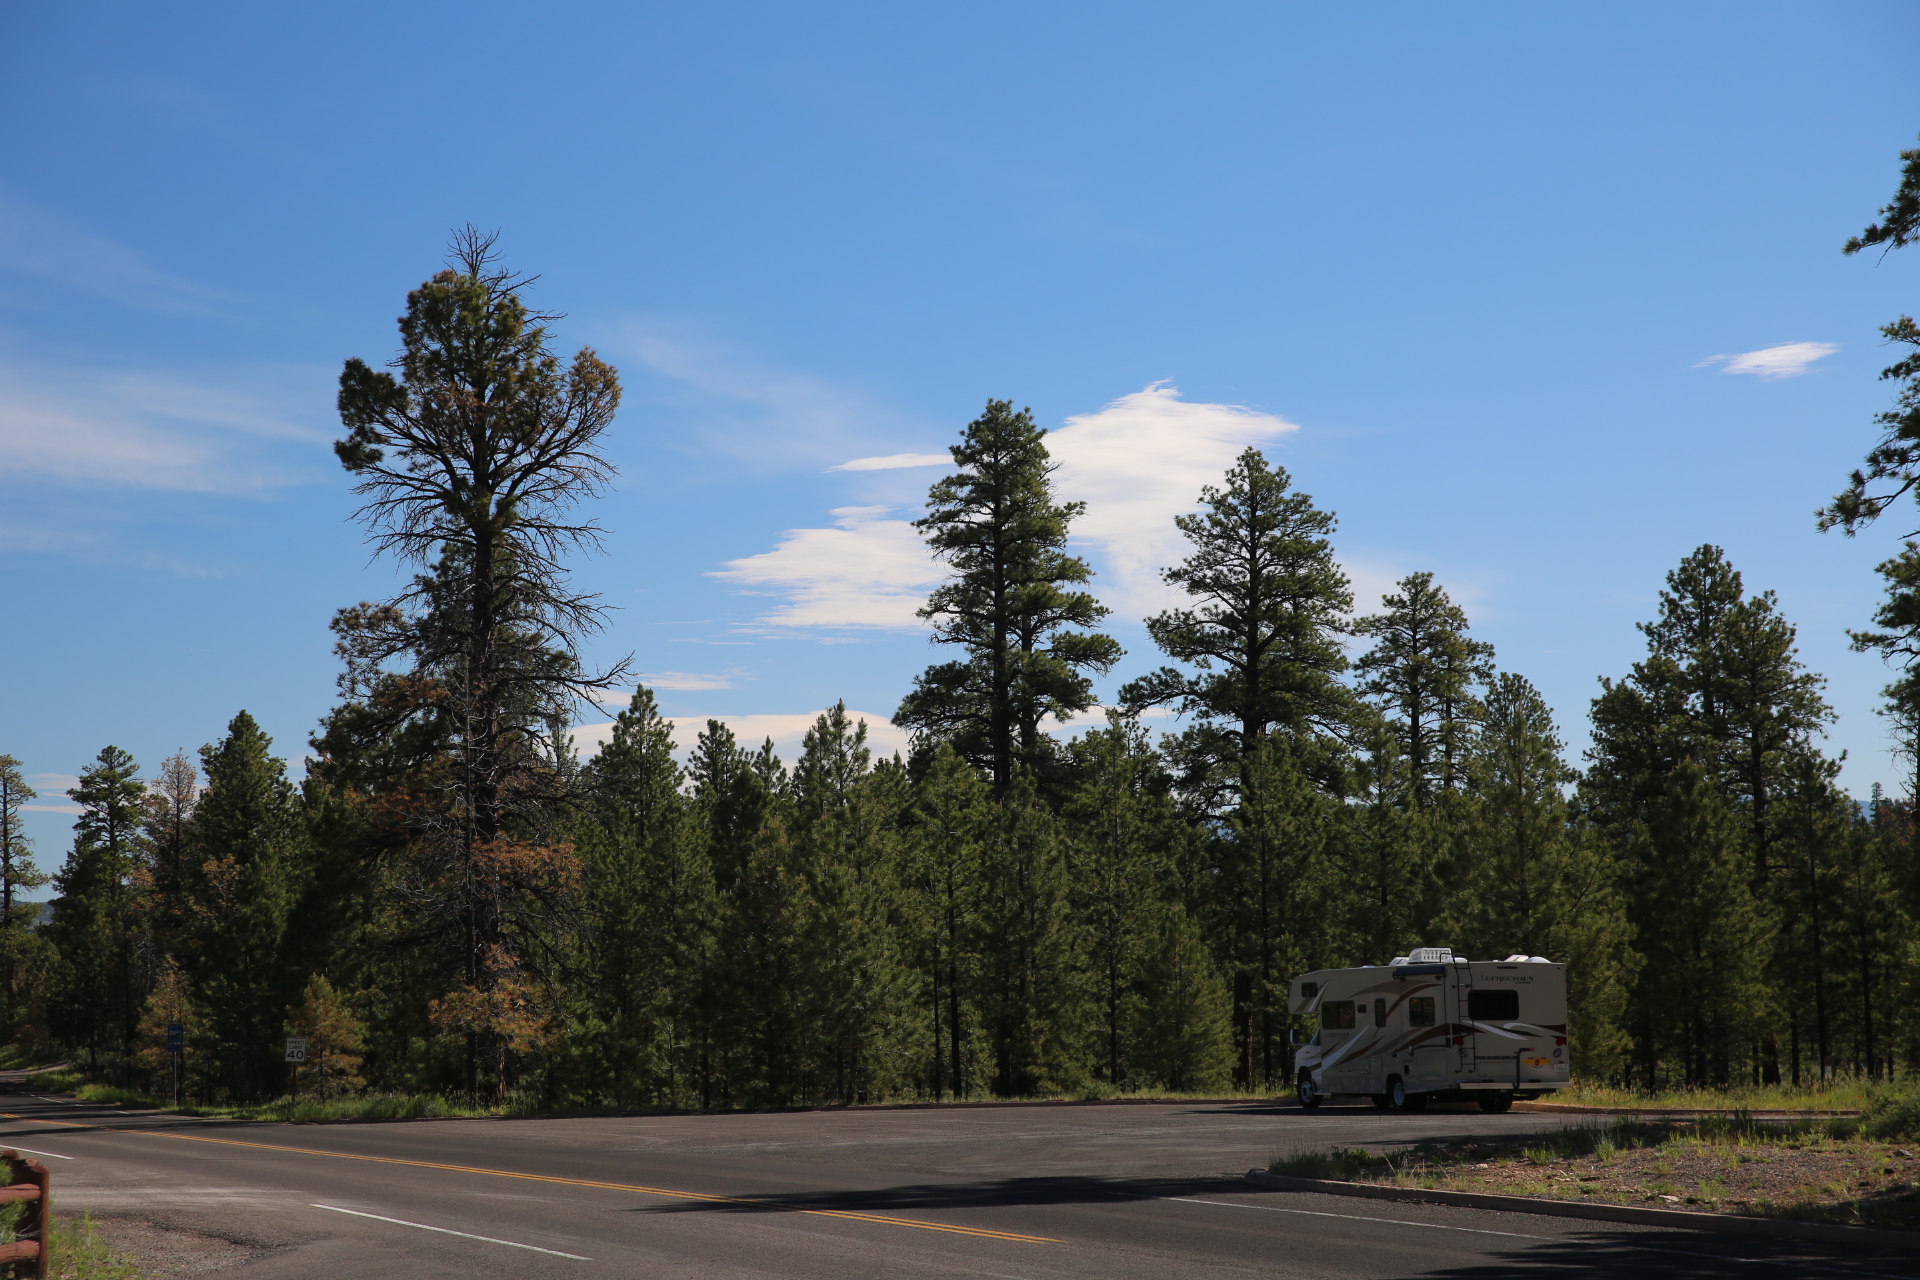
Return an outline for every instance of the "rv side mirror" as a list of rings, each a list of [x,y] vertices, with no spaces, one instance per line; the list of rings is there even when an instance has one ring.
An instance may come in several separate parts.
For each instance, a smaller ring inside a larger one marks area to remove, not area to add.
[[[1289,1043],[1294,1046],[1300,1046],[1308,1043],[1309,1037],[1307,1032],[1299,1028],[1292,1028],[1289,1034]]]

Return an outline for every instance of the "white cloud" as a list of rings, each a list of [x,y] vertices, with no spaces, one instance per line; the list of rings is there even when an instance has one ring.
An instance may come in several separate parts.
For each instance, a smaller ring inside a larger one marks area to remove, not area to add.
[[[946,465],[952,466],[951,454],[913,453],[901,453],[874,457],[859,458],[828,468],[829,472],[871,471]]]
[[[1717,364],[1723,365],[1723,372],[1729,374],[1751,374],[1767,380],[1776,380],[1805,374],[1813,363],[1840,350],[1836,344],[1816,342],[1796,342],[1739,354],[1714,355],[1699,362],[1693,367],[1705,367]]]
[[[906,520],[886,518],[892,507],[871,506],[835,508],[836,529],[789,529],[773,551],[730,562],[711,576],[742,585],[751,593],[784,596],[788,601],[760,619],[764,623],[783,626],[913,628],[923,625],[915,616],[931,587],[942,579],[945,571],[933,561],[918,531]]]
[[[263,396],[145,373],[30,369],[0,364],[0,475],[32,475],[68,483],[227,493],[253,492],[294,482],[298,474],[267,441],[319,444],[325,434],[293,424]]]
[[[1298,430],[1298,426],[1277,416],[1236,405],[1184,402],[1172,385],[1158,383],[1116,400],[1095,413],[1069,417],[1065,426],[1048,434],[1046,444],[1059,466],[1058,483],[1062,497],[1087,503],[1086,513],[1072,526],[1075,541],[1092,544],[1098,575],[1093,590],[1123,617],[1139,618],[1185,598],[1160,580],[1160,571],[1185,557],[1189,545],[1173,524],[1174,516],[1196,509],[1202,486],[1217,485],[1242,449],[1268,445]]]
[[[774,741],[776,752],[790,768],[799,757],[805,735],[814,725],[820,712],[801,714],[759,714],[720,716],[688,716],[668,718],[672,728],[676,752],[682,756],[691,751],[699,734],[705,730],[709,718],[718,719],[730,728],[743,748],[756,749],[769,737]],[[897,752],[904,756],[910,747],[910,734],[892,725],[887,715],[848,709],[849,720],[867,723],[867,743],[877,758],[888,757]],[[576,748],[583,757],[596,753],[612,736],[612,723],[579,726],[572,732]]]

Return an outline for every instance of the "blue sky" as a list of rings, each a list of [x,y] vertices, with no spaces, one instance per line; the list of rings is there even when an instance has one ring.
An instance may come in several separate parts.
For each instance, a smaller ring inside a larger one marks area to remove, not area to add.
[[[1878,596],[1872,568],[1920,516],[1848,540],[1814,532],[1812,514],[1864,452],[1887,396],[1878,326],[1914,304],[1920,257],[1843,258],[1837,249],[1887,198],[1920,123],[1919,11],[1908,5],[892,5],[17,4],[0,9],[0,579],[6,593],[0,745],[46,786],[34,823],[42,865],[57,866],[67,838],[60,788],[109,741],[147,763],[212,740],[243,706],[295,757],[333,695],[330,612],[389,590],[393,568],[369,563],[333,456],[332,382],[344,357],[388,358],[405,291],[437,267],[450,226],[496,227],[567,348],[590,343],[621,369],[628,396],[609,443],[623,477],[596,512],[611,536],[577,578],[618,610],[595,655],[633,653],[673,716],[732,715],[780,736],[833,699],[885,716],[932,653],[909,616],[929,571],[903,529],[938,469],[844,464],[941,451],[989,397],[1015,399],[1056,430],[1068,493],[1091,504],[1081,532],[1128,657],[1106,688],[1158,662],[1141,628],[1176,512],[1242,443],[1259,442],[1341,520],[1337,548],[1369,604],[1399,574],[1430,568],[1470,611],[1478,633],[1547,693],[1576,749],[1597,676],[1627,669],[1665,572],[1702,541],[1723,544],[1752,589],[1775,589],[1841,717],[1831,740],[1856,791],[1894,776],[1873,710],[1884,669],[1845,645]]]

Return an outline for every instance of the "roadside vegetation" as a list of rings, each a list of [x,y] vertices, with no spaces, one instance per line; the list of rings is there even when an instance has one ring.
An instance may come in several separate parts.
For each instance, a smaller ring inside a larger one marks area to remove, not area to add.
[[[1631,1120],[1573,1125],[1538,1134],[1424,1143],[1386,1151],[1357,1148],[1302,1148],[1280,1153],[1269,1165],[1271,1172],[1292,1176],[1438,1189],[1818,1220],[1920,1229],[1920,1093],[1884,1091],[1869,1099],[1862,1116],[1796,1120],[1757,1120],[1741,1113],[1687,1119]]]
[[[1872,1093],[1885,1088],[1863,1078],[1849,1077],[1801,1085],[1734,1085],[1723,1088],[1668,1088],[1657,1090],[1635,1090],[1578,1077],[1571,1087],[1541,1100],[1579,1106],[1681,1108],[1708,1111],[1860,1111]]]
[[[77,1216],[56,1212],[50,1242],[48,1280],[140,1280],[142,1272],[137,1260],[133,1255],[110,1244],[97,1229],[90,1213]]]

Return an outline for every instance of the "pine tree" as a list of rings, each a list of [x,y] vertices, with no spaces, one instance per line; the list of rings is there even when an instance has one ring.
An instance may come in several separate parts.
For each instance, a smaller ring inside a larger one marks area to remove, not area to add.
[[[1643,959],[1629,1017],[1643,1086],[1654,1088],[1676,1076],[1694,1087],[1727,1086],[1765,1033],[1766,979],[1776,924],[1765,902],[1755,895],[1735,823],[1706,769],[1687,761],[1673,772],[1629,846],[1625,876],[1628,910]]]
[[[1028,411],[1014,412],[1010,401],[991,401],[950,452],[960,471],[937,482],[929,493],[928,514],[916,523],[935,555],[951,567],[955,575],[933,592],[919,616],[932,622],[934,642],[962,646],[967,657],[931,667],[921,674],[893,719],[928,744],[951,742],[963,755],[989,771],[997,799],[1006,797],[1017,765],[1038,768],[1051,751],[1040,730],[1048,719],[1064,720],[1095,703],[1089,673],[1105,674],[1123,653],[1111,637],[1079,629],[1097,626],[1109,611],[1085,591],[1074,590],[1093,575],[1084,561],[1065,552],[1069,525],[1085,504],[1057,502],[1044,435]]]
[[[873,767],[864,722],[851,723],[842,702],[819,717],[807,735],[792,777],[794,841],[812,909],[806,925],[805,953],[811,960],[806,999],[811,1011],[808,1021],[818,1035],[816,1068],[823,1092],[844,1103],[875,1101],[898,1088],[910,1072],[906,1014],[915,1002],[909,958],[903,954],[899,932],[903,916],[899,822],[909,797],[904,769],[895,761]]]
[[[618,682],[625,666],[592,676],[576,661],[579,639],[603,624],[600,607],[566,585],[565,555],[597,546],[598,528],[572,514],[578,503],[599,493],[614,473],[599,444],[620,400],[616,372],[585,348],[563,372],[543,322],[519,297],[526,282],[496,267],[492,240],[469,227],[455,238],[452,264],[409,295],[397,377],[349,359],[340,378],[339,409],[349,433],[335,448],[364,502],[358,513],[378,550],[431,570],[394,601],[345,611],[335,622],[349,663],[349,699],[321,739],[336,766],[322,778],[350,783],[366,772],[355,754],[424,767],[406,815],[414,840],[445,868],[436,912],[457,920],[463,962],[455,989],[439,1002],[445,1026],[466,1038],[469,1089],[478,1092],[483,1066],[503,1094],[511,1044],[526,1043],[546,1017],[529,1003],[547,975],[554,916],[578,870],[557,829],[570,771],[564,765],[563,725],[575,700]]]
[[[362,1089],[366,1082],[360,1074],[365,1038],[365,1030],[349,1005],[324,976],[316,974],[308,979],[298,1001],[286,1011],[287,1032],[307,1040],[305,1061],[300,1070],[301,1091],[323,1099]]]
[[[1576,778],[1562,757],[1562,745],[1549,708],[1531,684],[1516,673],[1501,673],[1489,687],[1484,720],[1475,743],[1474,791],[1480,803],[1475,818],[1474,865],[1469,899],[1473,910],[1470,925],[1475,954],[1548,954],[1558,904],[1555,881],[1574,841],[1565,790]]]
[[[1875,417],[1886,430],[1881,442],[1867,454],[1866,469],[1852,473],[1848,487],[1818,514],[1823,531],[1839,525],[1850,537],[1920,483],[1920,328],[1910,316],[1902,316],[1881,329],[1886,339],[1909,347],[1909,355],[1882,371],[1881,379],[1901,381],[1895,407]],[[1843,253],[1851,255],[1869,247],[1885,245],[1883,252],[1904,247],[1920,239],[1920,148],[1901,151],[1902,178],[1893,200],[1880,210],[1880,219],[1844,244]],[[1890,490],[1872,491],[1877,481],[1894,481]]]
[[[1027,1096],[1077,1089],[1085,1078],[1083,1048],[1089,1009],[1077,959],[1083,951],[1070,909],[1064,852],[1057,822],[1037,796],[1033,779],[1023,774],[997,812],[983,839],[977,903],[977,1006],[991,1067],[993,1093],[1002,1096]]]
[[[983,850],[995,813],[986,781],[946,743],[934,752],[914,789],[906,883],[909,891],[930,1030],[928,1083],[936,1102],[949,1090],[958,1098],[967,1096],[979,1079],[968,1050],[975,1037],[966,1012],[972,1008],[980,973],[979,917]]]
[[[225,739],[200,751],[207,786],[188,825],[189,869],[187,883],[195,919],[193,987],[207,1017],[207,1048],[215,1078],[237,1097],[264,1094],[281,1080],[280,1034],[285,1012],[307,974],[307,959],[290,953],[289,923],[309,877],[311,857],[298,800],[280,759],[271,756],[271,741],[244,710],[231,721]]]
[[[1422,810],[1430,807],[1436,792],[1451,792],[1464,785],[1464,756],[1472,727],[1481,710],[1473,689],[1491,677],[1492,646],[1467,638],[1468,617],[1434,582],[1432,573],[1419,572],[1400,580],[1398,593],[1383,597],[1386,612],[1357,620],[1354,633],[1376,638],[1377,644],[1354,665],[1362,677],[1361,690],[1376,699],[1394,733],[1408,772],[1411,804]]]
[[[24,807],[38,796],[20,773],[18,758],[0,754],[0,984],[0,1025],[10,1037],[17,1028],[20,1015],[19,969],[26,947],[27,921],[15,907],[19,892],[45,885],[50,877],[38,870],[31,857],[31,845],[22,816]]]
[[[84,1046],[94,1067],[103,1051],[116,1050],[122,1062],[130,1058],[146,986],[137,951],[141,943],[134,883],[141,852],[140,817],[144,785],[138,780],[138,766],[129,754],[112,745],[102,750],[67,795],[82,809],[76,822],[74,848],[54,883],[58,893],[48,935],[60,959],[51,1029],[57,1038]]]
[[[1195,598],[1195,607],[1158,614],[1146,622],[1149,633],[1167,656],[1194,669],[1191,674],[1169,666],[1122,689],[1121,700],[1134,708],[1170,703],[1199,717],[1188,768],[1191,783],[1206,792],[1213,765],[1223,761],[1244,792],[1256,747],[1277,727],[1296,737],[1340,736],[1352,718],[1352,695],[1338,678],[1348,665],[1343,642],[1353,598],[1328,541],[1336,519],[1314,507],[1310,496],[1292,491],[1285,468],[1269,465],[1257,450],[1247,449],[1226,475],[1224,488],[1205,487],[1199,499],[1207,510],[1174,521],[1195,548],[1183,563],[1165,571],[1165,579]]]
[[[1216,862],[1205,879],[1204,916],[1231,985],[1236,1084],[1246,1090],[1290,1082],[1288,988],[1295,973],[1350,959],[1344,923],[1334,921],[1355,887],[1339,869],[1351,815],[1316,783],[1311,752],[1293,737],[1275,732],[1255,751],[1240,804],[1231,815],[1228,838],[1212,841]]]
[[[1341,839],[1341,863],[1349,951],[1363,963],[1380,964],[1428,940],[1422,936],[1435,914],[1431,909],[1435,895],[1432,823],[1411,805],[1411,777],[1397,742],[1383,722],[1370,726],[1352,766],[1352,789]]]
[[[1211,1091],[1226,1084],[1232,1073],[1232,1042],[1229,1020],[1231,1005],[1225,983],[1220,980],[1199,925],[1177,903],[1163,906],[1141,966],[1140,993],[1132,1036],[1135,1073],[1150,1086],[1175,1091]]]
[[[1107,728],[1089,732],[1071,744],[1071,772],[1076,784],[1061,813],[1068,849],[1070,894],[1086,952],[1097,1008],[1097,1073],[1113,1088],[1122,1087],[1137,1053],[1134,1041],[1145,965],[1159,944],[1164,904],[1175,900],[1174,847],[1183,836],[1169,792],[1171,783],[1137,722],[1109,710]]]
[[[1484,718],[1474,739],[1471,766],[1474,805],[1468,827],[1469,856],[1454,917],[1460,922],[1455,945],[1474,955],[1537,954],[1568,964],[1571,1056],[1575,1072],[1606,1079],[1625,1066],[1629,1042],[1622,1025],[1629,983],[1638,968],[1612,853],[1573,813],[1565,791],[1576,777],[1564,760],[1562,743],[1545,700],[1523,676],[1502,672],[1488,688]]]
[[[652,692],[642,687],[614,723],[613,737],[588,767],[591,816],[580,837],[586,908],[585,964],[577,977],[588,1029],[570,1047],[570,1073],[590,1097],[632,1105],[675,1104],[698,1082],[695,1054],[698,991],[709,959],[715,906],[712,870],[704,846],[695,836],[687,799],[680,790],[682,771],[674,761],[671,725],[659,714]]]

